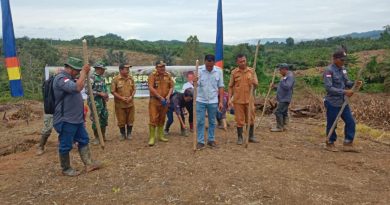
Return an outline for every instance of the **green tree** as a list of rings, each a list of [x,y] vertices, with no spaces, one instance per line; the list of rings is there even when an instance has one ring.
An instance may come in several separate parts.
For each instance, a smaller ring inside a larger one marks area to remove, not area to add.
[[[289,48],[290,47],[294,46],[294,39],[292,37],[288,37],[286,40],[286,44]]]
[[[187,65],[191,65],[194,64],[195,60],[200,59],[201,59],[201,54],[200,50],[199,41],[196,35],[192,36],[191,34],[191,36],[187,38],[186,42],[183,47],[183,52],[182,56],[181,56],[183,60],[183,64]]]
[[[163,60],[164,60],[167,65],[173,65],[174,63],[174,57],[172,51],[167,48],[167,46],[162,46],[160,50],[159,58]]]

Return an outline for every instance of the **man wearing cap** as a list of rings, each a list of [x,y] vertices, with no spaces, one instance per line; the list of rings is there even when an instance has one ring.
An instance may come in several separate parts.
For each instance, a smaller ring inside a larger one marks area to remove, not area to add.
[[[208,120],[209,124],[208,131],[208,140],[207,145],[211,148],[217,147],[214,134],[216,122],[215,124],[216,115],[218,110],[222,110],[223,106],[223,99],[224,87],[222,70],[215,66],[215,56],[211,54],[205,55],[205,65],[200,68],[198,75],[200,76],[195,76],[194,82],[197,82],[197,87],[198,91],[196,101],[196,113],[197,117],[196,121],[197,123],[196,127],[197,131],[197,149],[203,149],[205,146],[204,132],[205,124],[205,115],[207,110],[208,116]]]
[[[163,61],[157,61],[155,65],[156,70],[148,76],[148,84],[150,93],[149,110],[149,116],[150,120],[149,125],[149,146],[155,145],[156,137],[161,141],[166,142],[169,140],[164,136],[163,128],[165,121],[165,117],[168,110],[168,106],[170,102],[170,98],[173,91],[174,85],[173,79],[169,73],[165,69],[166,63]],[[155,133],[157,128],[157,134]]]
[[[92,85],[92,89],[94,97],[97,113],[99,119],[101,131],[103,136],[103,139],[106,140],[106,127],[108,124],[108,113],[106,105],[106,103],[109,99],[108,92],[105,81],[104,76],[105,70],[107,69],[102,62],[98,62],[94,65],[95,71],[90,77],[90,81]],[[94,146],[99,144],[99,139],[93,113],[91,111],[91,115],[90,118],[92,122],[92,127],[94,134],[95,138],[93,142]],[[92,106],[90,98],[88,96],[88,104],[90,108],[90,110],[92,110]],[[87,95],[88,93],[88,89],[86,89]]]
[[[56,76],[53,82],[53,87],[55,99],[55,111],[53,117],[53,124],[55,129],[59,134],[59,156],[63,174],[67,176],[75,176],[79,174],[79,172],[73,169],[70,165],[70,158],[69,153],[73,146],[74,142],[77,142],[80,156],[85,166],[87,172],[100,168],[100,163],[91,159],[91,155],[88,143],[89,143],[89,137],[84,124],[84,103],[80,92],[84,87],[84,83],[90,70],[90,66],[88,64],[84,65],[80,59],[69,57],[68,61],[64,65],[64,70],[57,75]],[[79,79],[75,80],[78,75],[79,75]]]
[[[326,93],[324,104],[326,109],[327,123],[326,130],[327,136],[345,100],[345,96],[350,97],[355,93],[351,89],[354,83],[348,79],[347,71],[344,65],[347,55],[344,49],[340,49],[333,54],[333,62],[324,72],[323,76],[324,84],[327,94]],[[341,117],[345,123],[345,127],[344,131],[345,136],[343,145],[345,151],[353,151],[353,147],[352,147],[355,134],[355,121],[352,115],[349,105],[347,104],[341,115]],[[326,149],[334,152],[338,151],[334,144],[337,138],[336,132],[334,130],[330,137],[326,142]],[[356,86],[360,87],[363,81],[358,81]]]
[[[119,67],[119,74],[112,80],[111,87],[111,92],[114,96],[115,107],[115,111],[117,119],[120,132],[120,140],[122,141],[126,139],[131,139],[131,134],[133,126],[134,120],[135,107],[134,102],[134,96],[136,91],[135,87],[135,83],[131,75],[129,75],[129,69],[133,66],[126,64],[121,64]],[[127,132],[125,131],[127,127]]]
[[[254,135],[254,130],[255,110],[254,101],[250,102],[250,90],[251,86],[255,87],[258,85],[258,81],[257,76],[253,68],[248,67],[245,55],[240,54],[236,56],[236,62],[238,67],[233,70],[231,74],[229,85],[229,95],[228,99],[231,99],[233,96],[233,102],[229,102],[231,107],[233,105],[235,112],[235,118],[237,129],[237,137],[238,135],[237,144],[239,145],[243,145],[243,128],[245,124],[248,125],[249,123],[249,142],[258,143]],[[252,110],[253,111],[249,114],[250,116],[248,120],[248,110],[250,105]]]
[[[176,92],[172,94],[168,108],[167,117],[168,119],[165,126],[164,133],[164,134],[168,134],[169,132],[170,127],[174,120],[173,113],[174,112],[175,112],[179,120],[181,129],[181,135],[184,136],[188,136],[186,130],[185,122],[184,111],[185,108],[187,103],[191,102],[193,98],[193,88],[188,88],[182,93]]]
[[[294,83],[295,85],[295,79],[293,74],[289,69],[289,65],[285,63],[283,63],[278,66],[281,77],[280,81],[278,85],[272,85],[273,88],[277,87],[277,94],[276,98],[278,103],[276,109],[274,113],[276,117],[276,127],[272,128],[270,132],[280,132],[284,131],[284,129],[288,122],[288,108],[292,98]]]

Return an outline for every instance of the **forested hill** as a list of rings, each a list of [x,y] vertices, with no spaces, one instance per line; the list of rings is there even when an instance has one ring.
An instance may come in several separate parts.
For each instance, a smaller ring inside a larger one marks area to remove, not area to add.
[[[214,53],[214,43],[201,43],[196,35],[189,36],[186,42],[174,40],[170,41],[144,41],[133,39],[126,40],[115,34],[110,33],[99,37],[91,35],[84,36],[79,39],[70,40],[40,39],[32,39],[25,37],[17,39],[18,55],[20,59],[23,79],[32,86],[26,88],[26,96],[37,94],[42,81],[44,65],[62,65],[68,56],[82,57],[81,40],[87,39],[90,51],[90,61],[102,60],[109,65],[117,65],[123,62],[129,62],[135,65],[151,65],[157,59],[163,59],[170,65],[193,65],[196,59],[201,59],[206,53]],[[389,82],[390,88],[390,57],[387,53],[390,48],[390,26],[384,26],[385,30],[381,32],[379,38],[356,38],[352,35],[313,40],[309,41],[295,42],[293,38],[287,38],[285,42],[268,42],[261,46],[257,66],[257,75],[266,79],[268,75],[277,64],[282,62],[292,64],[294,70],[304,70],[310,68],[327,66],[330,62],[332,52],[342,45],[347,45],[350,55],[349,63],[351,67],[359,65],[358,58],[354,53],[382,49],[384,54],[379,62],[376,56],[370,57],[368,67],[370,74],[366,82],[382,84],[381,90],[386,90],[385,82]],[[224,64],[225,78],[229,79],[229,72],[235,65],[234,57],[239,53],[247,54],[250,66],[253,64],[255,45],[244,43],[242,44],[224,46]],[[9,97],[9,90],[7,74],[3,64],[0,64],[0,96],[6,99]],[[27,83],[23,83],[25,88]]]

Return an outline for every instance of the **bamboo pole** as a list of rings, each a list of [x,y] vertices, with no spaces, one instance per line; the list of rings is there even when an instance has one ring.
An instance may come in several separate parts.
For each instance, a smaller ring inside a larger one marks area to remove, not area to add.
[[[245,140],[245,146],[243,147],[247,148],[249,143],[249,135],[250,123],[250,119],[252,111],[252,109],[254,105],[253,85],[251,81],[250,83],[250,86],[249,101],[247,115],[247,123],[246,132],[247,136]],[[255,54],[253,66],[254,72],[256,76],[256,68],[258,52],[260,45],[260,39],[257,44]]]
[[[196,108],[196,104],[197,92],[198,82],[196,81],[193,82],[194,86],[193,103],[193,110],[192,108],[193,116],[193,126],[194,130],[193,135],[193,150],[196,151],[197,141],[197,127],[196,120],[197,122]],[[196,78],[198,78],[199,60],[196,60],[196,70],[195,74]]]
[[[98,118],[96,106],[93,94],[92,86],[90,80],[89,73],[86,79],[87,81],[87,86],[88,90],[89,98],[91,102],[92,111],[94,119],[94,120],[98,134],[99,139],[101,148],[104,150],[104,146],[105,146],[101,130],[99,118]],[[83,58],[84,64],[88,64],[89,63],[88,56],[87,39],[83,39]]]
[[[274,69],[272,80],[270,85],[269,86],[268,92],[267,92],[264,103],[262,113],[258,121],[256,127],[255,125],[255,129],[259,126],[264,116],[265,112],[268,99],[274,83],[276,75],[277,69]]]

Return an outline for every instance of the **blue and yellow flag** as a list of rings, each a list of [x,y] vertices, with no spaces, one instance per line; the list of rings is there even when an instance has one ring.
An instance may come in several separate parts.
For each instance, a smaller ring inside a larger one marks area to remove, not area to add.
[[[222,8],[222,0],[218,0],[217,19],[217,28],[215,54],[216,62],[216,66],[221,67],[219,68],[223,69],[223,27]]]
[[[3,43],[5,59],[5,65],[7,69],[9,79],[9,83],[12,97],[20,97],[24,95],[21,79],[21,72],[19,60],[17,57],[16,52],[15,38],[14,34],[12,18],[10,7],[9,0],[1,0],[2,18]]]

